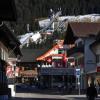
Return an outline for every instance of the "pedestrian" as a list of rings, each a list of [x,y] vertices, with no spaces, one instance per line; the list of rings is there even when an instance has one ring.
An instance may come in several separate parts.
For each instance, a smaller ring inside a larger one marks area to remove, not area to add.
[[[59,92],[61,92],[62,88],[62,84],[60,83],[59,82],[58,87]]]
[[[98,94],[99,92],[99,85],[97,83],[96,86],[95,85],[97,92]]]
[[[98,94],[100,91],[100,83],[97,79],[98,89]]]
[[[97,96],[97,91],[94,85],[94,84],[91,83],[89,87],[88,87],[86,91],[86,95],[88,100],[95,100],[95,99]]]

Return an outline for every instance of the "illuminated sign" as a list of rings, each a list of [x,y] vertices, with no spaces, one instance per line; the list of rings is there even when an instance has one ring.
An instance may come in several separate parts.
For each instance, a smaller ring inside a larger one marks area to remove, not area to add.
[[[59,56],[56,56],[52,57],[52,59],[61,59],[63,58]]]

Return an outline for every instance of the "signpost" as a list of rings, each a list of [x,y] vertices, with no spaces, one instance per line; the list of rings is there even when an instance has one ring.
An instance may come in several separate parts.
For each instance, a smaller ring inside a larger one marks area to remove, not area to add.
[[[79,92],[79,96],[80,94],[80,69],[78,67],[76,70],[76,79],[78,79],[77,84],[78,84]]]
[[[80,69],[78,67],[76,70],[76,76],[77,78],[80,77]]]

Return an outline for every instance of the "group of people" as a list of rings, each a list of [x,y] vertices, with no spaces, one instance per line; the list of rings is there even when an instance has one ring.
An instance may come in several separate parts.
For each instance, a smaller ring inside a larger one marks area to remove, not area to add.
[[[94,99],[98,97],[98,93],[96,88],[94,84],[91,83],[89,87],[88,87],[86,91],[86,95],[88,100],[96,100]]]

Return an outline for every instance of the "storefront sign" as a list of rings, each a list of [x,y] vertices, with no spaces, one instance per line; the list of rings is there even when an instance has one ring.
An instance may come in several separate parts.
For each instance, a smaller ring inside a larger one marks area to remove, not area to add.
[[[100,66],[97,66],[97,72],[100,72]]]

